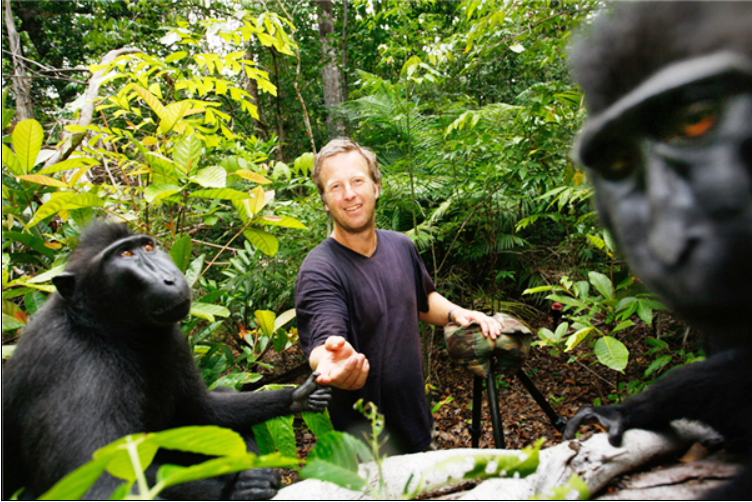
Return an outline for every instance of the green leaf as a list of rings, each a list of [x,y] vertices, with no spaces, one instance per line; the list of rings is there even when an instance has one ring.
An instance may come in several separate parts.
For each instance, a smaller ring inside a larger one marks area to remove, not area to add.
[[[325,409],[324,413],[317,413],[306,411],[301,412],[302,417],[307,426],[317,438],[321,437],[334,430],[329,414],[328,409]]]
[[[248,199],[251,197],[249,194],[228,188],[220,188],[216,189],[211,189],[195,191],[188,197],[193,198],[212,199],[225,200],[239,200]]]
[[[653,310],[650,305],[646,302],[638,299],[637,304],[637,314],[639,318],[645,322],[648,326],[652,325],[653,314]]]
[[[306,230],[306,226],[296,219],[291,217],[286,216],[282,217],[274,215],[265,215],[254,219],[254,224],[276,226]]]
[[[29,222],[25,225],[24,229],[27,230],[43,220],[58,213],[60,211],[64,209],[68,202],[70,200],[74,197],[75,193],[65,192],[56,192],[51,199],[40,207]]]
[[[214,316],[227,317],[230,315],[230,311],[226,308],[222,306],[197,302],[193,302],[190,311],[190,315],[204,319],[210,322],[214,322],[215,320]]]
[[[295,432],[293,428],[294,415],[285,415],[287,416],[276,417],[261,424],[253,425],[254,437],[262,436],[267,440],[271,439],[272,444],[265,444],[264,449],[272,448],[272,450],[265,453],[272,453],[277,450],[283,455],[290,458],[297,457],[297,453],[295,439]],[[259,450],[263,455],[265,451],[261,449],[261,445],[259,443]],[[268,432],[261,432],[265,427]]]
[[[192,255],[192,250],[193,246],[190,235],[183,235],[182,237],[175,241],[169,253],[173,261],[183,274],[185,273],[190,263]]]
[[[25,326],[25,324],[16,318],[12,316],[2,313],[2,331],[9,331],[21,328]]]
[[[107,472],[114,476],[127,481],[135,481],[137,476],[129,453],[129,448],[135,448],[136,450],[141,468],[145,470],[152,462],[157,452],[158,447],[152,440],[152,434],[141,434],[139,435],[130,435],[120,439],[95,451],[93,455],[94,460],[103,459],[107,459],[106,468]]]
[[[44,139],[44,132],[42,126],[35,119],[26,119],[17,124],[12,134],[12,141],[15,154],[21,168],[25,173],[29,173],[33,169]]]
[[[199,276],[203,267],[203,263],[206,255],[203,254],[191,262],[189,266],[185,272],[186,280],[191,288],[198,279]]]
[[[667,354],[662,356],[661,356],[652,362],[649,366],[644,373],[644,378],[648,378],[649,376],[663,368],[671,362],[672,356]]]
[[[565,351],[570,351],[575,348],[578,344],[582,342],[594,328],[593,326],[587,326],[577,331],[573,334],[568,337],[565,348]]]
[[[275,330],[275,321],[276,317],[274,312],[266,310],[256,310],[254,314],[261,330],[264,335],[270,337],[272,336]]]
[[[188,426],[159,432],[154,434],[152,440],[160,447],[169,449],[201,454],[221,456],[226,455],[233,456],[246,454],[246,443],[238,433],[229,429],[213,426]]]
[[[41,170],[36,173],[42,175],[53,174],[62,171],[75,169],[86,166],[97,164],[97,161],[88,157],[72,157]]]
[[[622,372],[628,363],[629,352],[622,342],[610,336],[604,336],[597,341],[594,350],[599,361],[606,366],[617,371]]]
[[[19,176],[24,174],[24,169],[15,154],[8,146],[3,143],[2,146],[2,162],[10,171],[14,176]]]
[[[546,298],[561,303],[565,305],[578,307],[582,308],[586,308],[588,306],[584,302],[572,297],[561,295],[550,295]]]
[[[247,180],[255,182],[261,184],[268,184],[272,183],[272,181],[261,175],[252,171],[243,169],[239,169],[232,172],[231,175],[240,177]]]
[[[226,186],[226,182],[227,174],[223,168],[219,166],[210,166],[198,172],[195,176],[190,178],[190,180],[206,188],[222,188]]]
[[[152,152],[146,152],[144,156],[145,159],[152,171],[153,175],[153,183],[167,185],[177,185],[180,181],[184,177],[182,173],[179,173],[179,169],[173,161],[159,154]]]
[[[624,329],[630,327],[634,325],[634,322],[628,319],[624,321],[623,321],[617,325],[614,329],[612,329],[610,333],[615,333]]]
[[[276,237],[266,232],[255,229],[249,228],[242,232],[248,241],[268,256],[273,256],[278,251],[279,243]]]
[[[168,115],[166,108],[164,106],[159,99],[147,90],[133,83],[133,87],[136,92],[147,104],[157,115],[163,121]]]
[[[613,294],[612,287],[613,289],[612,281],[608,277],[603,274],[597,272],[591,271],[588,275],[590,282],[602,296],[606,299],[613,299]]]
[[[197,171],[203,148],[203,143],[196,135],[185,135],[175,144],[173,152],[173,161],[182,169],[184,173],[189,174]]]
[[[106,204],[104,200],[92,193],[87,192],[85,193],[79,193],[74,195],[69,199],[64,207],[65,210],[71,210],[90,207],[102,207]]]
[[[59,481],[49,490],[40,496],[38,500],[81,500],[89,489],[98,479],[104,471],[108,458],[98,459],[84,464],[68,474]]]
[[[363,490],[367,485],[366,481],[358,476],[358,460],[367,461],[372,458],[368,449],[365,444],[349,434],[337,431],[332,431],[318,437],[317,442],[309,455],[305,468],[300,473],[302,479],[313,478],[334,483],[344,488],[356,491]]]
[[[314,154],[310,152],[306,152],[297,158],[294,162],[294,168],[297,174],[301,176],[307,176],[312,170],[315,162],[315,158]]]
[[[533,294],[542,292],[555,291],[564,291],[563,287],[553,285],[553,286],[548,285],[544,286],[540,286],[532,288],[527,289],[523,291],[523,295],[529,294]]]
[[[28,315],[32,315],[38,311],[47,301],[47,296],[39,291],[33,291],[28,293],[24,297],[24,304]]]
[[[180,186],[167,184],[159,184],[155,183],[146,187],[144,191],[144,197],[147,203],[152,203],[156,201],[170,196],[180,192],[182,190]]]
[[[273,331],[277,330],[289,322],[296,317],[296,309],[290,309],[277,316],[274,322],[274,326]]]
[[[189,99],[177,102],[171,103],[164,108],[165,112],[165,116],[160,118],[162,119],[159,124],[157,131],[158,134],[166,134],[172,130],[183,118],[187,112],[191,109],[191,103]]]

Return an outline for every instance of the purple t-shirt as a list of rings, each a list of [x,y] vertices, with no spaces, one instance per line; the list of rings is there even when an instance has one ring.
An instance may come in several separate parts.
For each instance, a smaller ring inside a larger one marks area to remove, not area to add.
[[[296,282],[295,299],[300,340],[306,356],[330,336],[342,336],[350,342],[356,351],[364,354],[369,361],[370,371],[364,387],[355,392],[334,389],[334,397],[329,409],[336,430],[352,431],[363,422],[363,416],[351,407],[360,398],[375,403],[385,418],[387,431],[406,452],[424,451],[430,444],[432,418],[425,394],[419,326],[419,312],[428,312],[428,295],[436,289],[412,241],[398,232],[377,229],[377,249],[371,257],[366,257],[328,238],[311,251],[302,264]]]

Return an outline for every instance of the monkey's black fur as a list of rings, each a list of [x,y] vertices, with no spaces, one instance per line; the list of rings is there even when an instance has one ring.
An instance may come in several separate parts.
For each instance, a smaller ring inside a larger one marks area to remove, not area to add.
[[[243,436],[250,451],[257,452],[251,426],[277,416],[303,410],[322,411],[330,398],[329,389],[320,388],[311,378],[300,388],[255,393],[207,392],[193,361],[188,343],[176,323],[190,311],[190,291],[185,279],[166,253],[156,249],[152,238],[132,234],[125,225],[92,225],[72,254],[65,271],[54,280],[58,290],[24,329],[16,352],[3,368],[2,380],[3,478],[3,499],[25,486],[22,498],[37,498],[67,473],[91,459],[93,451],[127,434],[158,431],[186,425],[215,425],[233,429]],[[161,496],[180,499],[230,499],[271,498],[279,484],[279,476],[271,469],[258,469],[177,486]],[[152,480],[161,463],[184,464],[202,460],[196,456],[161,450],[147,474]],[[106,473],[87,494],[87,498],[106,499],[121,482]]]
[[[723,434],[727,447],[748,456],[745,468],[733,481],[706,496],[712,499],[744,500],[752,494],[752,328],[749,321],[749,303],[752,298],[752,28],[752,2],[625,2],[614,7],[616,12],[597,21],[589,39],[577,46],[572,56],[576,78],[585,91],[590,117],[575,152],[589,168],[596,190],[596,202],[604,225],[611,231],[634,271],[673,309],[704,334],[714,351],[706,361],[679,368],[620,405],[582,409],[569,422],[565,436],[571,438],[581,424],[599,423],[607,429],[611,443],[620,445],[624,431],[631,428],[665,429],[673,419],[686,418],[702,421]]]

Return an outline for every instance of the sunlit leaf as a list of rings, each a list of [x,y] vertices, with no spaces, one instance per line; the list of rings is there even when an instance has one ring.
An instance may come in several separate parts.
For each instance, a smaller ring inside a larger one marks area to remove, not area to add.
[[[179,268],[181,272],[185,273],[190,263],[192,255],[193,244],[190,235],[184,235],[175,241],[169,253],[175,265]]]
[[[283,217],[272,215],[265,215],[254,220],[254,223],[261,225],[279,226],[283,227],[300,229],[304,230],[308,228],[295,218],[285,216]]]
[[[272,336],[275,330],[275,320],[276,316],[273,312],[266,310],[256,310],[254,314],[263,334],[270,337]]]
[[[166,117],[168,117],[168,113],[165,107],[157,97],[147,90],[138,85],[133,84],[133,88],[136,92],[147,104],[156,114],[161,120],[165,120]]]
[[[594,350],[599,362],[616,371],[622,372],[628,363],[629,352],[625,345],[615,338],[608,336],[603,336],[596,342]]]
[[[213,189],[201,190],[191,193],[190,198],[214,199],[223,200],[241,200],[250,198],[250,194],[227,188],[219,188],[217,189]]]
[[[179,140],[175,145],[173,151],[173,161],[182,169],[184,173],[189,174],[189,171],[196,172],[203,149],[203,143],[196,135],[186,135]]]
[[[272,256],[277,253],[279,247],[279,243],[276,237],[273,235],[258,229],[249,228],[243,231],[243,235],[256,247],[268,256]]]
[[[27,119],[18,123],[12,133],[12,142],[16,157],[22,170],[26,173],[30,173],[35,164],[44,139],[44,132],[42,126],[35,119]]]
[[[222,188],[226,186],[226,180],[227,174],[223,168],[219,166],[210,166],[198,172],[195,177],[189,178],[194,182],[206,188]]]
[[[275,320],[274,319],[273,331],[275,331],[283,326],[289,322],[296,317],[296,309],[290,309],[277,316]]]
[[[198,302],[192,302],[190,310],[190,315],[204,319],[210,322],[214,322],[215,320],[214,316],[223,317],[227,317],[230,315],[230,311],[225,307],[217,305]]]
[[[65,182],[46,176],[42,175],[23,175],[18,177],[19,179],[30,182],[47,186],[62,187],[69,187]]]
[[[267,184],[272,183],[272,181],[259,174],[252,171],[247,170],[243,169],[239,169],[231,173],[231,175],[238,176],[244,179],[255,182],[261,184]]]
[[[181,191],[181,187],[176,185],[158,184],[150,184],[144,191],[144,198],[148,204],[170,196]]]

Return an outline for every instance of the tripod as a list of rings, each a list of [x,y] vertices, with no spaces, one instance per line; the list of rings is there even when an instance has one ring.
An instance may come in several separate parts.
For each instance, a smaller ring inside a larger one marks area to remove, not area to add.
[[[491,415],[495,446],[499,449],[505,449],[505,443],[503,429],[501,422],[501,413],[498,406],[496,381],[494,373],[496,359],[493,354],[490,358],[490,367],[485,378]],[[548,417],[555,429],[562,433],[566,425],[566,420],[557,414],[527,375],[520,368],[515,375]],[[473,402],[473,415],[470,429],[473,448],[478,448],[481,431],[481,418],[483,383],[483,377],[474,375]]]

